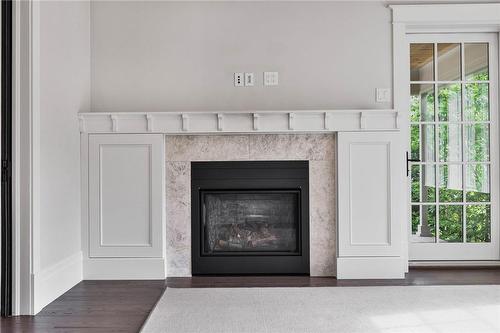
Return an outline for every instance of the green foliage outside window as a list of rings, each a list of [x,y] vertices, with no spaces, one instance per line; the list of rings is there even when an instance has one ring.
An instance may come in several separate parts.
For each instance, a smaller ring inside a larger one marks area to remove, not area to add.
[[[435,215],[439,213],[439,234],[441,240],[451,242],[462,242],[465,236],[466,242],[489,242],[491,237],[490,222],[490,205],[466,205],[465,212],[467,223],[464,236],[463,223],[464,210],[462,205],[440,206],[437,213],[435,205],[423,206],[421,212],[418,206],[412,206],[412,228],[413,234],[417,232],[421,218],[425,218],[428,225],[432,226],[432,235],[435,236]],[[438,100],[437,121],[461,121],[461,108],[462,86],[464,90],[464,120],[471,121],[489,121],[489,87],[487,83],[474,82],[488,80],[487,73],[479,73],[467,79],[474,83],[441,85],[438,89]],[[443,124],[439,125],[438,152],[438,161],[463,161],[484,162],[489,161],[489,124],[460,125]],[[455,169],[455,177],[459,176],[461,188],[451,188],[448,177],[450,172],[449,165],[442,166],[438,173],[440,187],[439,192],[440,202],[461,202],[464,196],[463,192],[466,188],[465,197],[466,202],[486,202],[490,201],[489,184],[489,169],[487,165],[481,164],[468,164],[464,169],[460,170]],[[414,165],[411,170],[411,194],[412,202],[435,202],[435,182],[424,182],[425,175],[424,166]],[[414,122],[427,121],[434,121],[424,114],[420,114],[422,109],[428,110],[434,116],[434,94],[430,92],[411,95],[410,119]],[[423,158],[418,153],[425,137],[422,137],[419,125],[412,125],[410,133],[412,157],[417,158]],[[457,147],[452,145],[462,144],[462,130],[466,144],[465,156],[461,156],[462,147]],[[466,172],[466,184],[461,183],[461,172]],[[450,142],[450,133],[458,138]],[[434,145],[432,141],[426,140],[427,146]],[[420,103],[427,103],[424,109]]]

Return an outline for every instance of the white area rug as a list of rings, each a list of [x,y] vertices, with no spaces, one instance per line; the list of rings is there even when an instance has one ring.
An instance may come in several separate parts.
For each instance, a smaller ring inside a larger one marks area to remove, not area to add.
[[[192,333],[196,332],[217,333],[275,333],[368,332],[372,333],[381,332],[472,332],[500,332],[500,286],[396,286],[392,287],[369,287],[245,288],[167,289],[144,326],[142,333]]]

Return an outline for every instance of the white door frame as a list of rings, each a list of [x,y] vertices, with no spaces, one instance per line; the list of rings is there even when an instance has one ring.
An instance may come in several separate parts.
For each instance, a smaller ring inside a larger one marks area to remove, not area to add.
[[[489,57],[490,87],[489,91],[490,103],[490,168],[491,196],[490,200],[491,206],[491,233],[492,241],[488,243],[409,243],[409,260],[499,260],[500,252],[499,246],[500,238],[498,221],[499,217],[498,195],[499,183],[499,165],[498,161],[499,149],[498,96],[498,40],[494,33],[448,33],[446,34],[407,34],[407,48],[412,43],[467,43],[482,42],[489,43]],[[411,237],[410,229],[407,237]],[[408,209],[412,209],[410,203]],[[411,187],[410,180],[408,189]]]
[[[409,50],[406,35],[412,33],[450,33],[491,32],[500,33],[500,4],[435,4],[433,5],[395,5],[389,6],[393,11],[393,63],[394,109],[401,113],[401,130],[404,137],[409,137],[409,84],[410,80],[409,73]],[[406,249],[406,256],[408,259],[408,238],[403,237],[403,249]],[[409,234],[409,224],[406,220],[402,225],[404,234]],[[410,202],[409,192],[407,194],[407,202]],[[409,151],[409,139],[406,144]],[[408,204],[406,216],[409,216]],[[492,184],[492,186],[499,186],[500,184]],[[493,147],[497,151],[500,147]]]
[[[13,273],[13,315],[31,315],[35,313],[34,304],[34,274],[39,271],[40,242],[39,231],[39,198],[39,158],[40,154],[39,135],[39,2],[32,0],[15,0],[13,4],[13,51],[13,162]]]

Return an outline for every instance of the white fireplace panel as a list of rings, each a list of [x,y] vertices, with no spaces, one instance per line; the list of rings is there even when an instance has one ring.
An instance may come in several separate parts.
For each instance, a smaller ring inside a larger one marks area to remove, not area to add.
[[[162,252],[162,181],[163,135],[89,135],[89,207],[90,257],[162,257]]]
[[[99,154],[100,180],[100,205],[101,209],[99,222],[100,246],[151,246],[151,213],[149,205],[151,194],[151,172],[150,168],[151,154],[151,146],[146,144],[142,145],[138,144],[131,145],[101,144]],[[116,168],[117,164],[123,167]],[[122,194],[117,197],[117,193]]]
[[[350,187],[351,197],[357,199],[351,201],[350,208],[350,245],[390,245],[390,185],[389,161],[390,155],[390,144],[386,142],[357,142],[350,144],[349,150],[350,160]]]
[[[399,133],[362,132],[358,133],[338,133],[338,207],[339,257],[355,256],[362,257],[393,256],[400,255],[401,240],[400,223],[397,219],[398,203],[404,204],[404,192],[400,192],[404,180],[401,176],[404,165],[398,149]]]

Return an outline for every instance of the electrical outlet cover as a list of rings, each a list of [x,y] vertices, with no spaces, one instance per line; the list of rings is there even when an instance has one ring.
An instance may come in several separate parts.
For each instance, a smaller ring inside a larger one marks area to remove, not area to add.
[[[278,84],[278,72],[264,72],[264,85],[267,86],[277,86]]]
[[[391,100],[391,90],[388,88],[377,88],[376,91],[376,102],[383,103],[392,101]]]
[[[245,86],[254,86],[254,73],[245,73]]]
[[[244,86],[244,74],[242,73],[234,73],[234,86],[236,87],[240,87]]]

